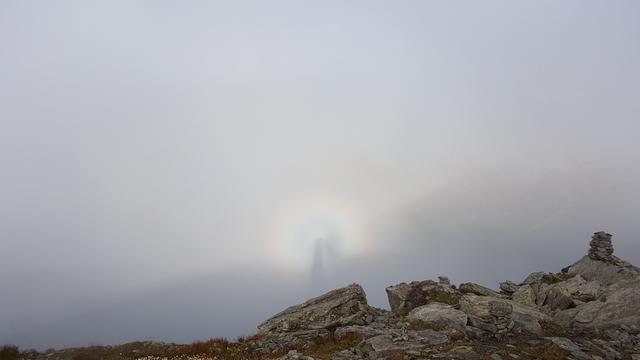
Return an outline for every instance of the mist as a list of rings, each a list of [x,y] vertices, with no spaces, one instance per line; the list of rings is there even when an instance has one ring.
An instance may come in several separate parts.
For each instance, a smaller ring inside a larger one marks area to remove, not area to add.
[[[499,280],[521,281],[530,271],[558,270],[586,254],[591,233],[602,230],[612,233],[617,256],[640,265],[640,122],[640,4],[632,1],[537,1],[433,2],[335,1],[313,2],[28,1],[8,0],[0,5],[0,342],[38,348],[118,343],[144,339],[177,342],[252,334],[258,323],[284,308],[327,290],[355,282],[363,285],[372,306],[387,307],[384,287],[399,282],[449,276],[454,283],[472,281],[495,288]]]

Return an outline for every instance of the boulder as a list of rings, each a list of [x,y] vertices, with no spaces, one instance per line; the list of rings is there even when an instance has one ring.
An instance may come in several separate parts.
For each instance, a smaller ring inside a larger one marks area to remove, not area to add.
[[[528,285],[533,283],[542,281],[542,278],[547,274],[544,272],[533,272],[526,277],[521,284],[522,285]]]
[[[460,301],[460,310],[466,313],[469,319],[468,323],[472,326],[477,327],[490,332],[497,331],[497,327],[494,331],[495,326],[494,319],[490,317],[490,302],[494,301],[505,302],[511,305],[512,310],[511,317],[514,323],[513,330],[518,332],[525,331],[538,334],[542,333],[542,329],[539,323],[540,320],[550,320],[551,318],[534,307],[521,304],[505,299],[496,299],[491,297],[472,295],[474,294],[466,294]]]
[[[512,298],[513,301],[522,304],[531,306],[535,306],[535,302],[536,298],[533,288],[529,285],[524,285],[520,287],[513,293]]]
[[[454,329],[463,332],[467,323],[467,315],[462,311],[454,309],[452,306],[440,303],[431,303],[416,308],[410,311],[407,317],[408,320],[421,322],[428,326],[432,326],[435,328],[441,328]]]
[[[535,296],[535,301],[536,305],[541,307],[545,304],[546,298],[551,287],[551,286],[545,283],[537,282],[531,284],[530,285],[534,292]]]
[[[567,326],[598,328],[624,326],[635,326],[640,323],[640,280],[633,282],[627,282],[615,285],[607,289],[597,300],[581,304],[574,308],[562,311],[555,315],[554,320],[560,324]]]
[[[598,280],[590,281],[586,281],[581,275],[577,275],[567,280],[557,284],[566,287],[571,296],[576,303],[586,302],[595,300],[599,295],[601,291],[602,286]]]
[[[504,282],[501,282],[499,286],[502,291],[508,294],[512,294],[516,292],[519,288],[519,286],[515,283],[511,281],[508,280]]]
[[[525,331],[538,334],[542,332],[542,329],[539,322],[543,320],[548,321],[552,319],[535,307],[517,303],[516,302],[512,302],[513,313],[512,318],[515,324],[514,330],[519,331]]]
[[[552,286],[547,295],[544,303],[547,308],[552,311],[557,310],[563,310],[571,307],[574,303],[570,293],[566,287],[561,285]]]
[[[552,337],[547,339],[551,340],[550,341],[557,345],[561,348],[569,352],[575,359],[582,360],[592,360],[593,358],[585,353],[581,348],[581,347],[572,341],[566,338],[562,337]]]
[[[505,296],[491,289],[478,284],[472,283],[466,283],[460,284],[459,289],[462,293],[468,294],[469,293],[478,295],[483,296],[490,296],[498,298],[504,298]]]
[[[440,284],[430,280],[416,282],[402,283],[385,288],[387,295],[391,310],[398,313],[407,313],[417,307],[433,302],[437,302],[452,305],[457,305],[462,294],[447,284]]]
[[[365,293],[360,285],[353,284],[346,287],[331,291],[325,294],[307,301],[302,304],[290,307],[262,323],[258,327],[258,334],[275,333],[284,333],[308,330],[326,329],[330,331],[340,326],[353,325],[363,325],[373,320],[378,311],[368,305]]]

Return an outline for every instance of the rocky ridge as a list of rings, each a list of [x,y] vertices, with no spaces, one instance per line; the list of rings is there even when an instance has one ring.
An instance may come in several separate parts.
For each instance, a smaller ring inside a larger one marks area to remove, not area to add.
[[[359,285],[353,284],[290,308],[259,325],[259,338],[253,343],[260,352],[268,355],[295,348],[280,359],[314,359],[313,351],[305,351],[305,346],[310,349],[313,338],[353,336],[358,339],[353,345],[329,355],[331,359],[562,359],[591,360],[640,359],[640,269],[614,256],[610,233],[598,232],[593,235],[587,256],[558,273],[534,272],[518,283],[510,280],[501,282],[499,292],[474,283],[463,283],[456,287],[444,276],[437,281],[427,280],[396,284],[386,288],[391,311],[373,308],[367,304],[364,292]]]

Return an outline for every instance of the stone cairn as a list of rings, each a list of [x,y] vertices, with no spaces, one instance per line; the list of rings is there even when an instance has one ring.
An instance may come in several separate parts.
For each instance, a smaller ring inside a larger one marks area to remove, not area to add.
[[[496,335],[504,334],[513,328],[514,324],[512,317],[512,311],[513,313],[512,305],[506,302],[500,301],[489,301],[489,313],[493,318],[496,328]]]
[[[595,232],[590,243],[590,247],[588,255],[591,259],[596,260],[606,261],[612,259],[613,250],[612,241],[611,242],[612,235],[605,232]]]

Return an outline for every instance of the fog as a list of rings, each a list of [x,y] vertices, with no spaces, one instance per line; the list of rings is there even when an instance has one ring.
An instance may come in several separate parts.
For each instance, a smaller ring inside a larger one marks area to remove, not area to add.
[[[1,1],[0,5],[0,342],[38,348],[117,343],[146,339],[180,342],[252,334],[257,324],[280,310],[330,289],[355,282],[364,285],[370,304],[387,308],[384,287],[399,282],[449,276],[454,283],[472,281],[495,288],[500,280],[519,281],[531,271],[557,271],[586,254],[591,233],[602,230],[612,233],[617,256],[640,265],[640,100],[640,3],[632,1],[317,1],[191,1]]]

